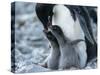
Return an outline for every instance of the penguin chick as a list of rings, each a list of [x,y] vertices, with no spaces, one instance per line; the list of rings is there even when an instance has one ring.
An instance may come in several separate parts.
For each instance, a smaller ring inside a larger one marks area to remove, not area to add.
[[[79,59],[78,55],[75,50],[73,46],[70,44],[69,45],[69,40],[66,39],[63,34],[61,29],[59,29],[61,28],[55,25],[51,27],[50,27],[52,34],[56,36],[54,37],[56,37],[60,47],[61,57],[60,55],[59,69],[63,70],[64,69],[68,69],[72,67],[80,68],[79,67]]]
[[[47,59],[47,66],[49,69],[56,70],[58,69],[59,61],[60,53],[59,46],[57,40],[53,34],[49,31],[44,31],[44,32],[46,36],[50,42],[52,48],[49,55]]]

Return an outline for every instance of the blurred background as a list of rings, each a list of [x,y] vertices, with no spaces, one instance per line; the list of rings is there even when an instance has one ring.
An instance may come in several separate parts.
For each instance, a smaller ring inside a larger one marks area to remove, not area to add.
[[[15,33],[15,50],[13,47],[12,52],[12,59],[14,59],[12,63],[12,65],[13,69],[11,69],[16,71],[14,72],[19,72],[23,70],[24,69],[28,70],[24,72],[26,72],[30,70],[28,69],[32,68],[32,65],[30,68],[30,65],[35,64],[39,64],[43,63],[44,59],[45,60],[49,53],[50,49],[49,41],[48,41],[43,32],[43,27],[41,23],[38,19],[35,11],[35,5],[37,4],[33,3],[21,2],[16,2],[15,5],[15,9],[14,8],[14,4],[11,5],[13,6],[12,10],[15,10],[15,20],[15,24],[12,24],[14,29],[15,26],[15,31],[12,28],[12,32],[13,34]],[[12,15],[12,19],[14,16],[14,15]]]

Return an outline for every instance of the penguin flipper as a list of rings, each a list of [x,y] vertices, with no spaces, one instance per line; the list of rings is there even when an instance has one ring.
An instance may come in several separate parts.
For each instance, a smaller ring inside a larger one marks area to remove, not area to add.
[[[85,21],[83,17],[79,15],[80,24],[82,28],[86,38],[87,38],[90,43],[94,44],[94,41],[89,31]]]

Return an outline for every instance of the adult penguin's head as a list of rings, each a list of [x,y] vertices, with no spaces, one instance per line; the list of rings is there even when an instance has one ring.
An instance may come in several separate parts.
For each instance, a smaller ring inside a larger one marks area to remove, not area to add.
[[[48,30],[48,25],[49,25],[51,21],[49,21],[53,18],[51,18],[53,13],[52,11],[54,4],[45,4],[37,3],[36,6],[36,8],[35,8],[37,16],[42,23],[44,27],[45,30]]]

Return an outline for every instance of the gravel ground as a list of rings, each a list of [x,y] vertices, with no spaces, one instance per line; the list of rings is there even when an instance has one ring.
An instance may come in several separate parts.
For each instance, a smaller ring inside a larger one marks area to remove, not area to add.
[[[15,49],[15,73],[19,73],[32,72],[49,71],[49,70],[44,68],[40,66],[35,65],[38,64],[43,63],[43,62],[49,54],[51,48],[50,47],[49,41],[48,41],[43,32],[43,27],[41,23],[38,19],[35,12],[34,7],[35,9],[35,4],[31,3],[25,3],[17,2],[16,5],[15,23],[15,48],[12,52],[12,54]],[[97,67],[96,60],[97,59],[95,59],[90,62],[89,62],[85,68],[86,69],[95,69]],[[42,68],[38,70],[37,70],[34,68]]]

